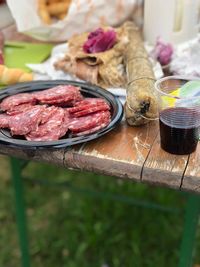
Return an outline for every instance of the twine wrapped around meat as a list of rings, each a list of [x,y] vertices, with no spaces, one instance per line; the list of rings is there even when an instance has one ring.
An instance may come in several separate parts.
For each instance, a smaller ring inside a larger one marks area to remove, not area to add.
[[[157,102],[156,93],[154,88],[155,78],[153,73],[152,66],[148,58],[148,56],[145,50],[139,29],[132,23],[128,21],[127,25],[129,26],[129,39],[130,41],[126,51],[125,58],[126,69],[127,75],[127,97],[125,105],[125,116],[127,121],[129,125],[134,126],[142,125],[157,117]]]

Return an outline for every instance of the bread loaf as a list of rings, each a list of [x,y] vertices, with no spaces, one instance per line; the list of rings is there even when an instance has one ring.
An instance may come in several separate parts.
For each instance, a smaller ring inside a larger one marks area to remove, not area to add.
[[[29,73],[26,72],[20,69],[14,68],[7,68],[6,66],[2,65],[0,65],[0,84],[7,85],[14,84],[20,82],[32,81],[33,79],[33,74]]]

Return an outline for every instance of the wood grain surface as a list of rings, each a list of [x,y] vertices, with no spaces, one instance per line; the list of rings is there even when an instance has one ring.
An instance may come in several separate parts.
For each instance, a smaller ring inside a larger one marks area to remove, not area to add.
[[[3,154],[36,161],[49,163],[64,167],[91,171],[97,173],[101,173],[118,177],[131,179],[136,181],[140,181],[150,183],[154,185],[161,185],[165,187],[174,188],[178,190],[183,190],[200,193],[200,143],[196,152],[190,155],[180,156],[169,154],[164,151],[160,148],[159,130],[157,122],[152,122],[144,126],[138,127],[130,127],[124,121],[112,131],[104,136],[91,142],[63,149],[51,150],[53,149],[33,150],[29,150],[21,148],[13,148],[5,144],[0,144],[0,153]],[[3,30],[6,40],[29,41],[34,41],[33,39],[21,34],[17,34],[15,25]]]

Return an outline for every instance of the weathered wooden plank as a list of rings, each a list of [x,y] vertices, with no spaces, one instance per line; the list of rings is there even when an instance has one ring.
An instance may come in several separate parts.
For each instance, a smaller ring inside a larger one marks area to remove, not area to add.
[[[181,155],[176,155],[170,154],[166,152],[160,148],[160,135],[158,134],[150,152],[144,165],[141,177],[142,181],[145,181],[156,185],[160,185],[178,189],[180,188],[183,175],[187,165],[188,159],[189,156]]]
[[[197,148],[196,152],[192,153],[189,158],[188,164],[183,178],[182,185],[182,189],[187,191],[191,191],[195,192],[200,193],[200,142],[197,147]]]
[[[9,146],[5,144],[0,144],[0,154],[11,156],[23,159],[36,161],[48,163],[51,163],[55,165],[63,167],[64,149],[58,149],[54,150],[50,149],[32,149],[14,148]]]
[[[91,142],[66,153],[65,156],[65,162],[66,166],[74,166],[74,168],[85,169],[90,171],[99,172],[111,175],[122,177],[126,177],[131,178],[140,179],[141,170],[149,151],[158,131],[158,127],[156,122],[140,127],[135,128],[127,125],[126,122],[122,122],[117,128],[104,136]]]

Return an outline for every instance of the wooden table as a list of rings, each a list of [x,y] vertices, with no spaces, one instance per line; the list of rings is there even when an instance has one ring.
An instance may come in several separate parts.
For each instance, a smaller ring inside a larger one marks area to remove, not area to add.
[[[123,179],[129,179],[133,181],[138,181],[174,189],[187,191],[195,193],[200,193],[200,143],[196,152],[190,155],[179,156],[166,153],[160,147],[160,139],[159,135],[158,122],[153,122],[145,126],[139,127],[129,127],[125,122],[123,122],[112,131],[99,139],[80,145],[69,148],[53,150],[41,150],[37,149],[33,150],[25,150],[17,148],[12,148],[6,145],[0,144],[0,153],[18,158],[50,163],[67,168],[92,171],[93,172],[119,177]],[[191,231],[187,234],[194,235],[193,231],[196,226],[198,215],[199,207],[197,203],[197,196],[192,195],[193,200],[190,199],[189,211],[189,217],[194,216],[193,225],[187,218],[187,228]],[[25,36],[17,33],[14,26],[3,30],[7,40],[31,40]],[[189,258],[186,264],[183,263],[179,266],[190,266],[188,262],[191,260],[191,253],[188,253]],[[194,213],[192,214],[190,209],[191,205],[196,205],[196,210],[194,207]],[[183,243],[182,250],[185,250],[189,243]]]

